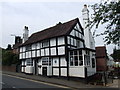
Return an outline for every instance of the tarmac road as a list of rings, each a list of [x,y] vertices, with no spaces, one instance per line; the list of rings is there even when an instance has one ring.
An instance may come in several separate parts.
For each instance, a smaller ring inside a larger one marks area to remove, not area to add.
[[[50,84],[43,82],[32,80],[24,78],[14,76],[10,75],[7,75],[3,74],[2,77],[2,82],[0,82],[1,85],[2,83],[2,87],[3,89],[10,88],[13,90],[20,90],[24,88],[24,89],[27,88],[28,88],[28,90],[32,88],[35,89],[41,89],[39,90],[43,89],[47,88],[45,89],[51,89],[49,88],[53,89],[57,89],[55,88],[59,89],[57,88],[61,89],[59,88],[64,89],[66,89],[64,88],[68,89],[67,87],[51,84]]]

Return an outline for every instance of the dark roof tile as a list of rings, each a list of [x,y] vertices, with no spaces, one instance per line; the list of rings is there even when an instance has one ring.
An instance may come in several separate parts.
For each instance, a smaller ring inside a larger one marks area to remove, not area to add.
[[[80,21],[79,20],[77,17],[76,19],[69,21],[65,23],[60,23],[55,26],[51,27],[41,31],[35,33],[30,36],[28,40],[24,43],[21,45],[25,45],[33,43],[38,42],[42,40],[54,37],[65,35],[69,33],[70,33],[70,32],[76,24],[76,23]],[[80,24],[81,30],[82,28]]]

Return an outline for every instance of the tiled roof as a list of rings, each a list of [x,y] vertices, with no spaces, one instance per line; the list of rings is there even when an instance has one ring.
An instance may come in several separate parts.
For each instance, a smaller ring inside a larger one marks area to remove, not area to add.
[[[106,57],[107,53],[106,51],[106,47],[104,46],[99,46],[101,47],[96,47],[96,56],[97,58],[101,58]]]
[[[30,36],[28,40],[24,43],[21,45],[25,45],[37,42],[43,40],[54,37],[65,35],[69,34],[70,32],[76,24],[78,22],[80,25],[79,20],[78,18],[75,19],[64,23],[60,23],[55,26],[51,27],[41,31],[35,33]],[[81,30],[82,28],[80,24]]]
[[[22,43],[17,43],[13,45],[13,49],[17,49],[21,44]]]

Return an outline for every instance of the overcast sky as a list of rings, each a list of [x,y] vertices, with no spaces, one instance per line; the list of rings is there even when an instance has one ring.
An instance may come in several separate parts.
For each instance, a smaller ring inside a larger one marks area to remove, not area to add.
[[[65,1],[60,1],[58,0],[57,2],[53,0],[52,1],[50,0],[49,2],[46,0],[43,2],[38,1],[34,0],[30,0],[29,2],[24,0],[25,1],[16,2],[12,2],[14,1],[8,2],[7,0],[3,2],[0,2],[0,18],[2,19],[0,22],[0,32],[2,35],[2,43],[0,39],[0,47],[6,48],[7,46],[7,44],[13,44],[14,42],[14,37],[10,35],[12,34],[16,34],[14,35],[22,36],[24,26],[27,25],[29,28],[29,36],[33,33],[44,29],[55,25],[59,22],[66,22],[70,20],[74,19],[78,17],[80,20],[81,25],[82,23],[82,16],[81,12],[84,4],[91,5],[97,2],[98,3],[101,1],[99,0],[74,0],[74,3],[73,0]],[[97,37],[95,38],[96,46],[104,46],[105,43],[103,41],[103,36],[99,37]],[[108,45],[107,48],[108,53],[112,53],[114,45]],[[102,26],[100,26],[96,33],[99,33],[104,31],[104,27]],[[92,13],[92,10],[89,6],[90,14]],[[93,29],[92,30],[93,32]]]

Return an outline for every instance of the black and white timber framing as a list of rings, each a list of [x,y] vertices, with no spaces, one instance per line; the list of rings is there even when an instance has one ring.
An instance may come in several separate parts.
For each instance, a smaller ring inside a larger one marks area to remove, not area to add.
[[[21,71],[25,73],[40,75],[49,76],[55,76],[74,77],[78,77],[85,78],[89,76],[94,75],[96,72],[96,67],[95,50],[93,49],[86,48],[85,43],[84,36],[84,32],[82,27],[81,26],[78,18],[75,19],[65,23],[60,23],[55,26],[49,28],[39,32],[33,34],[29,37],[27,41],[22,44],[19,48],[20,52],[19,54],[19,58],[21,61]]]

